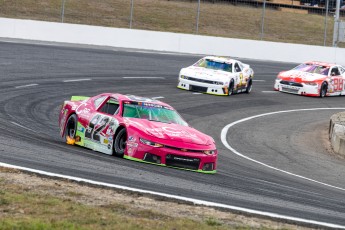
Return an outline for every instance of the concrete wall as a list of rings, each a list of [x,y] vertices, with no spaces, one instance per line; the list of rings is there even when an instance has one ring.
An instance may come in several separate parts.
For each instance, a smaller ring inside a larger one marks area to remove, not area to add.
[[[329,135],[329,136],[333,150],[337,153],[345,156],[345,112],[341,112],[333,115],[330,120]]]
[[[270,42],[236,39],[175,33],[125,29],[69,24],[27,20],[0,18],[0,37],[5,38],[12,38],[45,41],[97,45],[130,48],[187,53],[196,54],[211,54],[253,59],[287,62],[302,62],[312,60],[316,60],[341,64],[345,66],[345,49],[329,47],[303,45],[295,44]]]

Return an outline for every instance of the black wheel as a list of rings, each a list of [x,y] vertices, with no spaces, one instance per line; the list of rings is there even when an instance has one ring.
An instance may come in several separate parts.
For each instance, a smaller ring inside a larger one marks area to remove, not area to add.
[[[328,86],[326,82],[323,82],[321,86],[320,92],[320,96],[321,98],[325,97],[327,92]]]
[[[231,82],[229,84],[228,92],[228,96],[232,95],[234,90],[234,82],[232,79]]]
[[[246,92],[248,94],[251,92],[252,88],[252,80],[250,79],[247,85],[245,93]]]
[[[76,114],[72,114],[68,119],[66,123],[65,132],[65,140],[66,142],[69,141],[68,138],[74,140],[76,135],[77,125],[77,118]]]
[[[116,136],[114,142],[114,155],[118,157],[123,157],[127,142],[127,134],[126,129],[122,128]]]

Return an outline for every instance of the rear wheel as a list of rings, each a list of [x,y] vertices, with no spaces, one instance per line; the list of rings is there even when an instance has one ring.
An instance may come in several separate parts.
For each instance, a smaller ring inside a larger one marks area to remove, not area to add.
[[[321,86],[320,92],[320,96],[321,98],[325,97],[327,92],[328,86],[326,82],[323,82]]]
[[[247,85],[245,93],[246,92],[248,94],[251,92],[252,88],[252,80],[250,79]]]
[[[118,157],[123,157],[127,142],[127,133],[125,128],[124,128],[119,131],[119,132],[116,136],[114,142],[114,155]]]
[[[65,132],[65,141],[68,142],[75,139],[76,135],[77,125],[77,118],[76,114],[72,114],[68,119],[66,123]]]

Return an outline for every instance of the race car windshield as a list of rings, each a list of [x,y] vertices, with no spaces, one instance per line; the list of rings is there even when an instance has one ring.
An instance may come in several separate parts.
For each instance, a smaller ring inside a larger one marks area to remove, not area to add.
[[[304,63],[294,68],[294,70],[302,71],[305,72],[318,74],[325,75],[327,76],[329,71],[329,67],[325,66],[318,65],[312,64],[306,64]]]
[[[185,126],[189,126],[188,125],[175,110],[172,110],[171,108],[156,104],[140,102],[125,102],[124,105],[123,117],[135,118],[146,119],[151,121],[167,123],[172,123],[181,125]]]
[[[209,69],[220,70],[228,72],[232,72],[232,64],[222,62],[218,62],[213,60],[207,59],[201,59],[200,61],[195,64],[195,66],[202,67]]]

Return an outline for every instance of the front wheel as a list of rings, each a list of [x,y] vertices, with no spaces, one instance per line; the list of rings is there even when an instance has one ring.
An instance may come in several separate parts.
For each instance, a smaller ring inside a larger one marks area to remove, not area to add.
[[[228,96],[231,96],[233,94],[234,88],[234,82],[232,79],[231,82],[229,84],[228,92]]]
[[[114,142],[114,155],[118,157],[123,157],[125,150],[127,142],[127,134],[126,129],[122,128],[116,136]]]
[[[322,98],[326,96],[328,86],[327,83],[323,82],[321,86],[320,93],[320,98]]]

